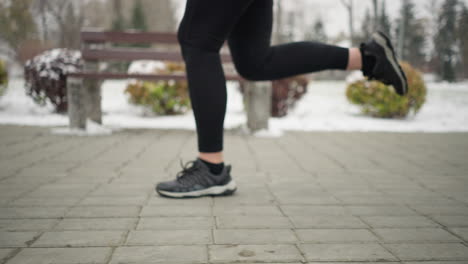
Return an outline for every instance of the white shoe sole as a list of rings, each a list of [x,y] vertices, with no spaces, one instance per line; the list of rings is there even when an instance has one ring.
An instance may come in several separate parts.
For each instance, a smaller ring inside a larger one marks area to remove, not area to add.
[[[176,198],[192,198],[206,196],[216,196],[229,195],[235,192],[237,188],[236,184],[232,179],[228,184],[221,186],[215,186],[205,189],[196,191],[186,192],[171,192],[159,190],[157,190],[158,193],[164,196]]]

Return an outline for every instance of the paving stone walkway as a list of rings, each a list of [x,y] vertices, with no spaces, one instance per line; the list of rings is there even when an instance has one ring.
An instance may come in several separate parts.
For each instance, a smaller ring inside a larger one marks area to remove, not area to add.
[[[91,137],[52,136],[47,128],[0,126],[0,264],[15,264],[142,263],[306,263],[329,262],[390,262],[411,263],[433,261],[428,263],[468,263],[468,134],[320,133],[289,133],[278,139],[254,138],[232,132],[226,133],[226,159],[234,165],[233,174],[239,186],[237,194],[231,197],[173,200],[157,197],[152,188],[157,181],[173,178],[179,168],[179,158],[187,161],[195,157],[195,134],[189,131],[155,130],[121,131],[111,136]]]

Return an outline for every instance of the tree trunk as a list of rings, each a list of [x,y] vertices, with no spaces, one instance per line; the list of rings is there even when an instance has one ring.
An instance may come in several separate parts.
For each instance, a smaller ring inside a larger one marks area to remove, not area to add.
[[[354,29],[354,0],[350,0],[349,2],[349,6],[348,10],[349,14],[349,25],[350,37],[352,45],[356,45],[357,44],[356,41]]]
[[[406,19],[405,17],[401,17],[400,25],[400,29],[398,39],[398,48],[397,46],[398,51],[398,55],[400,58],[398,59],[403,59],[404,57],[404,53],[403,55],[404,50],[406,34]],[[403,0],[404,2],[407,0]]]
[[[273,44],[278,44],[282,42],[283,28],[283,10],[281,2],[281,0],[277,0],[279,1],[276,1],[276,28],[273,39]]]
[[[379,26],[379,15],[378,10],[379,12],[378,4],[378,0],[372,0],[373,2],[374,18],[374,22],[373,26],[374,31],[377,31]]]
[[[46,0],[40,0],[39,5],[39,11],[41,15],[41,19],[42,33],[42,41],[44,42],[48,40],[49,39],[48,34],[48,28],[46,18]]]
[[[350,38],[351,43],[353,46],[357,44],[356,42],[357,42],[354,29],[354,0],[343,0],[340,2],[344,5],[348,12],[348,22]]]
[[[176,24],[177,22],[174,16],[174,9],[170,0],[144,0],[143,5],[145,9],[145,13],[150,31],[169,32],[176,32]]]

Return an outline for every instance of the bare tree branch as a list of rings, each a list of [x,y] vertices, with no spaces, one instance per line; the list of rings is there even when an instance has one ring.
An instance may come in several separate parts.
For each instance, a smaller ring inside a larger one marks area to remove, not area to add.
[[[59,30],[59,46],[64,47],[71,48],[79,46],[78,40],[79,42],[78,36],[82,26],[84,22],[84,15],[82,11],[83,3],[70,0],[44,0],[46,8],[50,14],[56,22]],[[76,11],[76,7],[78,7],[78,11]]]
[[[341,2],[347,10],[348,12],[348,20],[349,28],[350,40],[353,46],[355,44],[356,40],[354,29],[354,0],[341,0]]]
[[[352,7],[352,3],[351,1],[341,0],[341,2],[348,10]]]

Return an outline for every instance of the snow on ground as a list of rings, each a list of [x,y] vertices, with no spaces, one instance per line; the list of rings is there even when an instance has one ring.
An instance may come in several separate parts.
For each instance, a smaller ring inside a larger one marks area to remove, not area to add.
[[[310,85],[308,93],[286,119],[271,119],[272,128],[278,128],[292,130],[315,131],[382,131],[405,132],[437,132],[460,131],[468,131],[468,83],[451,85],[444,84],[430,83],[427,102],[418,114],[403,120],[370,118],[361,114],[358,108],[348,102],[345,96],[345,84],[341,82],[321,82]]]
[[[468,131],[468,82],[453,84],[432,82],[428,84],[429,90],[427,102],[419,114],[403,120],[391,120],[371,118],[360,114],[359,109],[348,102],[345,97],[345,82],[339,81],[327,81],[325,82],[312,82],[308,92],[286,118],[272,118],[270,122],[271,130],[257,133],[259,137],[269,137],[280,136],[282,131],[287,130],[314,131],[382,131],[405,132],[455,132]],[[105,134],[109,129],[136,128],[185,129],[195,129],[195,124],[192,112],[179,116],[154,117],[150,115],[142,108],[129,104],[124,91],[127,81],[106,81],[103,86],[103,94],[104,128],[97,128],[93,130]],[[24,81],[20,79],[12,79],[7,91],[0,99],[0,124],[34,125],[55,127],[68,125],[67,115],[54,114],[50,105],[43,107],[37,106],[30,98],[25,95]],[[236,83],[228,83],[228,109],[225,124],[226,129],[230,129],[244,126],[247,119],[243,110],[242,95],[238,92]],[[54,130],[54,133],[72,133],[64,130]]]
[[[88,136],[92,136],[109,135],[113,133],[113,129],[104,126],[88,119],[87,122],[86,126],[86,130],[80,129],[73,129],[68,127],[63,127],[53,128],[51,131],[52,134],[61,135]]]

